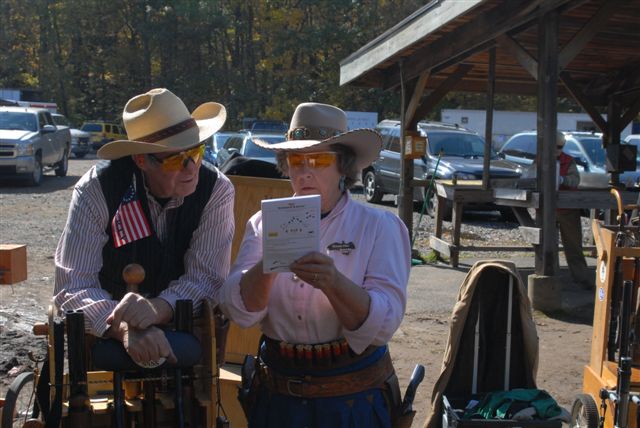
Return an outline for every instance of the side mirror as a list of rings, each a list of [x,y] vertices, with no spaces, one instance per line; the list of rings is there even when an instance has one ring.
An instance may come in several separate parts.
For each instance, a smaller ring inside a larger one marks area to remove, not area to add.
[[[57,130],[56,126],[48,124],[43,126],[41,131],[44,135],[44,133],[49,133],[56,132]]]

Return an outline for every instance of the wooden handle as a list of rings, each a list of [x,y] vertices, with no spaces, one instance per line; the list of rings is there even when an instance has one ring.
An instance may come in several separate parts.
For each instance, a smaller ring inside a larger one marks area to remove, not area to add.
[[[143,281],[145,277],[145,273],[144,269],[140,264],[133,263],[126,266],[123,270],[123,278],[127,285],[127,291],[136,293],[138,292],[139,284]]]
[[[39,336],[47,336],[49,332],[49,325],[46,323],[38,323],[33,325],[32,331],[34,335]]]

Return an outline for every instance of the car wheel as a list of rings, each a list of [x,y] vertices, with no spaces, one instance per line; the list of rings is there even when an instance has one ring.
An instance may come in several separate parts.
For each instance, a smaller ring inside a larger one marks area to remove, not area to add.
[[[35,158],[34,170],[28,180],[29,185],[34,186],[38,186],[41,184],[43,176],[43,167],[39,152]]]
[[[435,219],[438,211],[439,200],[434,189],[432,189],[427,197],[428,200],[426,208],[426,211],[429,216]],[[452,217],[452,206],[450,202],[446,200],[446,204],[444,212],[443,220],[450,221]]]
[[[75,153],[75,158],[79,159],[83,159],[86,155],[86,153]]]
[[[67,175],[68,167],[68,161],[69,157],[68,152],[66,149],[63,154],[63,156],[62,160],[57,163],[56,166],[55,171],[55,175],[59,177],[63,177]]]
[[[578,394],[575,399],[572,407],[570,425],[571,428],[597,428],[599,425],[599,417],[598,408],[593,398],[587,394]]]
[[[367,202],[374,203],[378,203],[382,200],[384,193],[378,189],[377,190],[375,175],[373,171],[369,171],[365,174],[364,181],[364,188],[365,198]]]

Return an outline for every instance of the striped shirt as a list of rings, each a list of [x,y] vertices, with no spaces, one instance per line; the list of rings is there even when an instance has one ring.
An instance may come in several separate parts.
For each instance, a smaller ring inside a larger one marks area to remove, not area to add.
[[[55,261],[56,268],[54,298],[55,303],[60,312],[83,309],[87,330],[98,336],[102,336],[109,326],[105,321],[119,302],[112,299],[109,293],[101,288],[98,275],[102,267],[102,249],[108,241],[106,230],[110,220],[106,202],[94,165],[76,184],[73,192],[67,221],[56,250]],[[203,299],[212,299],[229,274],[231,245],[234,232],[234,216],[233,211],[234,189],[228,178],[219,172],[218,178],[184,257],[185,273],[173,282],[157,296],[168,302],[175,309],[176,300],[191,299],[194,303],[194,312],[198,310]],[[152,228],[162,242],[167,234],[167,215],[169,210],[180,206],[185,198],[173,198],[162,207],[144,186],[147,192]]]

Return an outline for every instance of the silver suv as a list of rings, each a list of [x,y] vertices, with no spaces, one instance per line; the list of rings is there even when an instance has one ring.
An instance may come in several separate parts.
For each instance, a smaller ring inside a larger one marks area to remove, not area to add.
[[[434,175],[438,179],[481,180],[483,172],[484,140],[473,131],[453,125],[433,122],[420,122],[417,128],[420,133],[428,138],[427,152],[424,157],[414,160],[414,179],[429,179]],[[400,182],[400,121],[385,120],[376,125],[376,130],[382,135],[383,147],[379,158],[361,172],[366,201],[375,203],[380,202],[385,194],[398,195]],[[517,179],[522,171],[516,164],[500,159],[492,150],[490,164],[490,179]],[[429,215],[435,216],[437,198],[432,194],[426,210]],[[413,197],[417,201],[424,201],[424,189],[416,186]],[[498,210],[494,205],[477,205],[467,204],[464,208]],[[446,217],[450,217],[450,205],[445,211]],[[438,168],[435,172],[435,167],[438,162]]]
[[[563,132],[566,142],[563,151],[575,159],[580,176],[579,188],[608,188],[609,176],[604,167],[606,153],[602,148],[602,133],[577,132]],[[537,147],[537,131],[528,131],[515,134],[500,148],[499,155],[524,167],[531,166],[536,157]]]

